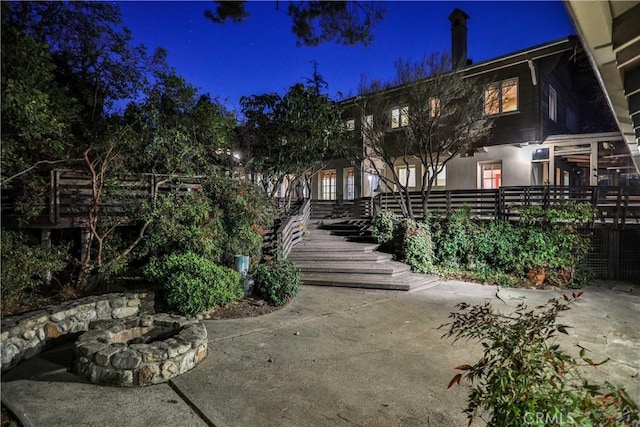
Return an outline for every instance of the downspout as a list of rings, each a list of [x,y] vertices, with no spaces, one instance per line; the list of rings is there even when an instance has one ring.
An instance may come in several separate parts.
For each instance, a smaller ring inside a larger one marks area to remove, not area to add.
[[[527,61],[530,70],[531,76],[531,80],[533,85],[538,90],[534,90],[535,97],[534,101],[534,105],[537,110],[536,113],[537,118],[536,129],[536,142],[540,143],[542,140],[542,119],[540,104],[541,104],[540,91],[540,87],[538,84],[537,74],[534,62],[531,59]]]

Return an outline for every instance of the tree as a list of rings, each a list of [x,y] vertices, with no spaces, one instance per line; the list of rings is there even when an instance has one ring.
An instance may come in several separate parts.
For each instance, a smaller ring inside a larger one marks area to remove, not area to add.
[[[373,41],[373,29],[383,18],[386,12],[379,1],[315,1],[290,1],[286,12],[293,20],[292,30],[298,39],[297,45],[315,46],[330,41],[349,46],[359,44],[367,46]],[[245,7],[246,1],[215,1],[217,6],[215,11],[205,10],[205,17],[217,24],[223,24],[228,19],[236,23],[240,23],[250,16]],[[276,2],[276,7],[280,4]]]
[[[275,196],[281,184],[287,180],[290,184],[300,179],[308,182],[315,173],[322,168],[322,163],[333,157],[343,156],[347,141],[346,134],[337,105],[321,92],[321,78],[316,72],[313,80],[307,85],[300,83],[294,85],[283,96],[274,93],[241,98],[242,112],[246,118],[242,131],[242,138],[246,148],[248,159],[246,166],[254,176],[260,176],[263,188],[271,197]],[[291,191],[293,187],[289,185],[287,198],[291,200]]]
[[[374,169],[388,188],[397,189],[393,196],[398,198],[404,215],[413,219],[416,215],[410,202],[410,165],[422,165],[422,174],[419,186],[423,212],[427,213],[429,196],[439,174],[443,173],[446,165],[452,158],[467,151],[488,138],[493,120],[483,114],[484,92],[483,86],[476,79],[465,77],[462,70],[452,70],[450,59],[447,55],[431,55],[416,63],[401,60],[396,63],[397,75],[395,82],[382,86],[377,81],[360,89],[361,95],[354,100],[356,108],[363,117],[362,126],[365,165]],[[389,171],[389,175],[381,174],[382,167]],[[406,172],[401,174],[398,166]]]

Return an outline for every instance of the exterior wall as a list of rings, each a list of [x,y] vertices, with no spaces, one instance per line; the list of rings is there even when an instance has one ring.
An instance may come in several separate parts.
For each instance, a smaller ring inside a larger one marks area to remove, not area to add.
[[[487,152],[474,153],[474,155],[469,157],[457,157],[451,160],[447,165],[447,174],[446,189],[451,190],[480,188],[480,168],[483,163],[490,163],[500,161],[502,164],[502,186],[518,186],[531,185],[531,162],[533,150],[539,146],[535,145],[528,145],[523,147],[519,147],[514,145],[507,145],[503,146],[493,146],[489,147]]]
[[[539,130],[538,85],[533,86],[531,71],[526,63],[523,63],[485,74],[479,81],[485,83],[497,82],[516,77],[518,81],[518,111],[496,115],[489,144],[498,145],[510,143],[539,141]]]

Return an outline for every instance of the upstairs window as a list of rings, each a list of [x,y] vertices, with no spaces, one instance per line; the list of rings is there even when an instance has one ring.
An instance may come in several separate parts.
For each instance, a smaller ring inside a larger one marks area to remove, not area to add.
[[[438,98],[433,97],[429,99],[429,115],[432,119],[440,115],[440,99]]]
[[[492,83],[486,86],[485,85],[484,100],[484,115],[494,115],[518,110],[518,78],[513,78],[498,82]]]
[[[347,131],[354,131],[355,129],[355,119],[350,119],[345,122],[345,127]]]
[[[408,117],[408,105],[403,107],[396,107],[391,110],[391,128],[394,129],[408,126],[409,122]]]
[[[557,93],[554,87],[550,85],[549,86],[549,91],[548,108],[549,118],[555,122],[557,122]]]

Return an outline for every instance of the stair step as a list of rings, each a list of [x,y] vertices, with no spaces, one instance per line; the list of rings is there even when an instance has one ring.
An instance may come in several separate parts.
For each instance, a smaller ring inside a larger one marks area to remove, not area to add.
[[[343,287],[353,287],[374,289],[397,290],[401,290],[408,291],[414,289],[421,288],[434,283],[438,280],[437,276],[411,273],[406,272],[394,277],[390,277],[361,274],[335,274],[309,273],[303,274],[303,284],[308,285],[334,286]]]
[[[349,273],[397,276],[402,273],[410,270],[410,266],[405,264],[393,261],[381,262],[363,262],[335,261],[328,264],[324,262],[304,261],[300,261],[295,264],[303,273],[323,273],[332,274]]]
[[[321,252],[325,251],[346,252],[370,252],[376,250],[379,246],[376,244],[372,244],[354,243],[343,241],[311,242],[304,243],[304,241],[296,245],[293,251],[298,253],[303,252]]]
[[[288,258],[292,260],[294,263],[298,261],[307,261],[330,262],[339,261],[382,262],[388,261],[392,259],[392,255],[386,253],[373,251],[371,252],[346,252],[324,251],[307,251],[299,252],[295,249],[290,253]]]

